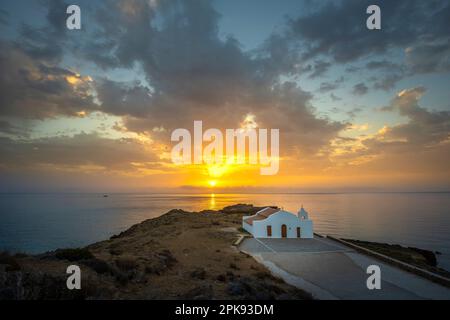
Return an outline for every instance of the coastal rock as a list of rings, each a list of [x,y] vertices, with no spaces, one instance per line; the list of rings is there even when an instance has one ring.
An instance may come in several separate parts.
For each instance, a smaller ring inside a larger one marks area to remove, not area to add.
[[[408,248],[418,253],[423,256],[426,261],[426,263],[433,267],[436,267],[437,265],[437,261],[435,253],[434,253],[431,251],[417,248],[413,247],[410,247]]]
[[[248,204],[238,204],[234,205],[225,207],[221,210],[219,210],[223,213],[227,213],[228,214],[233,213],[252,214],[256,213],[258,211],[263,208],[257,207],[252,206],[254,205]]]

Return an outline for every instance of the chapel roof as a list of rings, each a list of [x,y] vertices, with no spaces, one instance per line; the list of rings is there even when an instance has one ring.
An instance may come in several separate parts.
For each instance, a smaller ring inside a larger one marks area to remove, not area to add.
[[[253,225],[253,221],[263,220],[267,218],[271,215],[280,211],[281,210],[277,208],[267,207],[257,212],[256,215],[250,217],[244,220],[244,221],[250,225]]]

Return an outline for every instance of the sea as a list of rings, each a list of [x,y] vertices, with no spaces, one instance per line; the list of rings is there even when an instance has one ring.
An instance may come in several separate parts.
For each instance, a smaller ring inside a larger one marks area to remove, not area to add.
[[[450,193],[319,193],[259,194],[110,194],[81,193],[27,194],[16,194],[0,194],[0,250],[34,254],[41,253],[59,248],[80,247],[97,241],[104,240],[144,220],[157,217],[175,208],[193,212],[208,209],[220,209],[226,206],[241,203],[252,204],[256,206],[274,205],[295,213],[304,205],[314,223],[314,231],[321,234],[363,240],[405,245],[431,250],[440,253],[437,257],[439,266],[450,271]]]

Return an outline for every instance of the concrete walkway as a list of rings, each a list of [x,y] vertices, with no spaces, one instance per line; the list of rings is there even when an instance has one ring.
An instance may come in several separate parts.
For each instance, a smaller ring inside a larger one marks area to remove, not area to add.
[[[450,299],[450,289],[434,283],[428,280],[386,264],[373,258],[361,254],[332,240],[317,237],[313,239],[260,239],[248,238],[241,243],[240,250],[249,254],[287,282],[311,293],[318,299],[432,299]],[[366,281],[368,277],[366,270],[369,265],[378,265],[381,270],[381,290],[369,290],[366,286]]]

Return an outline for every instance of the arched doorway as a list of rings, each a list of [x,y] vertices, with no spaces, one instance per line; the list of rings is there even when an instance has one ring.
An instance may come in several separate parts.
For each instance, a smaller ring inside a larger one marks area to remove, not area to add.
[[[301,238],[301,228],[299,227],[297,227],[297,238]]]
[[[286,238],[287,236],[287,227],[284,223],[281,227],[281,232],[282,238]]]

